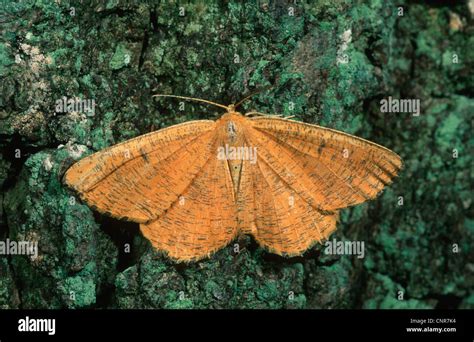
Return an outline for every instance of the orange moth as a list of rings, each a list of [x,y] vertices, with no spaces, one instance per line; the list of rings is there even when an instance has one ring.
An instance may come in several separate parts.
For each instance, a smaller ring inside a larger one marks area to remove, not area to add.
[[[262,247],[276,254],[288,256],[300,255],[317,242],[323,242],[336,228],[339,210],[375,198],[398,173],[402,166],[401,158],[390,150],[374,143],[339,131],[275,116],[252,112],[243,115],[236,111],[236,106],[216,104],[209,101],[170,95],[155,95],[197,100],[224,108],[227,112],[216,121],[208,120],[191,121],[165,128],[118,144],[91,155],[75,163],[65,174],[65,182],[77,192],[83,201],[99,212],[117,218],[139,223],[141,232],[156,249],[166,252],[169,257],[178,261],[194,261],[207,257],[228,244],[240,234],[251,234]]]

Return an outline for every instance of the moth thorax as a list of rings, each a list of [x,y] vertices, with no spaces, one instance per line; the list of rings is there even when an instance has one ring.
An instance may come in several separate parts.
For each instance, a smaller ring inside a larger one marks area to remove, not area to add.
[[[233,141],[234,141],[237,136],[237,129],[236,125],[233,121],[229,121],[227,124],[227,132],[228,136],[232,142]]]

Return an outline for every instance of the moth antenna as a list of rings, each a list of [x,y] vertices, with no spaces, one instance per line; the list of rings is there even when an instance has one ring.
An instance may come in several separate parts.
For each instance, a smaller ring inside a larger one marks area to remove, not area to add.
[[[267,86],[252,93],[245,97],[234,105],[236,109],[238,107],[244,102],[255,95],[256,95],[273,87],[274,86]]]
[[[250,116],[254,115],[259,116],[276,117],[283,117],[283,114],[270,114],[254,111],[249,112],[245,113],[245,116]],[[290,116],[293,117],[295,116]],[[287,118],[289,118],[288,116]]]
[[[198,98],[189,97],[172,95],[160,94],[155,94],[157,95],[153,95],[153,97],[168,97],[194,101],[201,102],[214,105],[225,109],[228,111],[230,111],[230,107],[210,101]]]

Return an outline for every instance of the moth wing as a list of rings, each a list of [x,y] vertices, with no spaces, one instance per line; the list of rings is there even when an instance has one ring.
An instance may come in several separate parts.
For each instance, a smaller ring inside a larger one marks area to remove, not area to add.
[[[242,191],[240,201],[245,204],[247,210],[240,217],[240,221],[243,232],[252,235],[259,244],[269,251],[280,255],[291,256],[300,255],[317,242],[323,241],[335,230],[338,217],[338,212],[323,213],[309,203],[288,184],[259,154],[257,162],[253,164],[247,160],[243,162],[241,185]]]
[[[167,253],[169,257],[178,261],[195,261],[208,256],[229,243],[237,234],[237,214],[234,199],[233,186],[231,177],[226,160],[219,160],[216,153],[209,158],[199,173],[174,203],[157,219],[151,222],[141,224],[140,228],[144,236],[149,239],[154,247]],[[217,152],[217,144],[213,147]]]
[[[65,182],[76,191],[87,204],[100,212],[116,217],[142,223],[155,219],[164,213],[178,198],[192,182],[202,169],[212,153],[215,137],[215,121],[203,120],[189,122],[173,126],[132,139],[95,153],[81,160],[68,169],[64,177]]]
[[[376,197],[386,185],[390,184],[402,167],[401,158],[393,151],[371,142],[339,131],[285,119],[261,117],[251,119],[252,127],[247,134],[251,137],[251,143],[258,148],[258,160],[262,161],[281,177],[282,182],[287,184],[306,201],[323,213],[332,211],[361,203]]]

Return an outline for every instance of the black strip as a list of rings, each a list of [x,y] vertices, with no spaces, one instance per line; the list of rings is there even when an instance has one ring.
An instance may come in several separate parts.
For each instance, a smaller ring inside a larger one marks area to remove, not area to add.
[[[285,311],[239,310],[232,311],[224,310],[209,311],[205,310],[83,310],[2,310],[0,314],[0,341],[6,341],[92,341],[104,336],[106,341],[137,341],[182,340],[199,341],[203,336],[206,340],[213,335],[225,340],[225,335],[233,336],[235,331],[244,330],[254,338],[260,333],[269,342],[285,333],[290,341],[306,341],[310,340],[339,341],[393,340],[398,341],[472,341],[474,314],[474,310],[289,310]],[[55,335],[50,335],[46,332],[18,332],[19,319],[26,318],[55,319]],[[419,332],[407,331],[407,328],[455,328],[456,332]],[[416,323],[425,320],[424,324]]]

